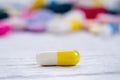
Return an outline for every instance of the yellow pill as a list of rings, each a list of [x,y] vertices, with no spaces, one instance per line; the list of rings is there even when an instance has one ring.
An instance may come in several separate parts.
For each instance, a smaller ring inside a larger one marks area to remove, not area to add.
[[[41,7],[45,6],[45,1],[43,0],[35,0],[35,1],[31,8],[32,8],[33,11]]]
[[[77,64],[78,64],[78,63],[80,60],[80,53],[78,51],[74,50],[60,50],[62,51],[50,52],[44,52],[37,55],[36,57],[38,65],[50,65],[65,66],[73,66]]]
[[[85,19],[85,13],[81,12],[82,11],[73,10],[69,12],[64,15],[64,20],[68,22],[70,25],[70,29],[69,27],[70,31],[75,31],[79,30],[83,28],[83,23]]]
[[[75,31],[83,28],[81,27],[83,26],[81,22],[79,20],[75,19],[71,20],[70,19],[71,29],[73,31]]]

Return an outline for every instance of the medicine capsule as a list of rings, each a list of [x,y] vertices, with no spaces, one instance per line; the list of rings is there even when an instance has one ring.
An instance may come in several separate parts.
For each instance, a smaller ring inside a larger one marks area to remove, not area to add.
[[[69,11],[69,12],[60,17],[56,17],[49,21],[47,25],[47,30],[48,32],[57,33],[68,33],[77,31],[83,28],[83,24],[85,17],[84,13],[79,11],[73,10],[74,11]]]
[[[108,23],[104,25],[103,24],[101,31],[100,29],[99,35],[102,37],[111,37],[111,36],[116,34],[118,31],[118,27],[117,29],[118,26],[116,24],[112,23]]]
[[[91,32],[91,33],[96,35],[100,32],[102,25],[98,23],[92,23],[94,24],[90,24],[89,28],[89,32]]]
[[[46,65],[50,66],[50,65],[65,66],[73,66],[77,64],[80,60],[80,55],[78,51],[74,50],[60,50],[62,51],[50,52],[45,52],[41,53],[36,56],[37,62],[39,65]]]

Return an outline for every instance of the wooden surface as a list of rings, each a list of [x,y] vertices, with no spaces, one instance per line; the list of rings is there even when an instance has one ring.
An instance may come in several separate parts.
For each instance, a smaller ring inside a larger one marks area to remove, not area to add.
[[[103,39],[98,37],[93,36],[84,32],[79,32],[77,33],[60,36],[46,33],[41,34],[27,33],[15,33],[7,37],[1,37],[0,40],[0,80],[120,80],[120,35],[118,35],[112,38],[107,39]],[[59,67],[55,66],[45,67],[39,67],[36,63],[35,57],[37,53],[44,51],[50,51],[65,50],[67,49],[74,49],[78,50],[81,54],[81,59],[80,63],[76,66],[68,67]]]

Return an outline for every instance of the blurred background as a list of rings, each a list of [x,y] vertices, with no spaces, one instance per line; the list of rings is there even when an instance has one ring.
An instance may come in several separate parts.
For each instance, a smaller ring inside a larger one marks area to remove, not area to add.
[[[109,37],[119,33],[119,22],[119,15],[120,11],[119,7],[120,1],[118,0],[110,0],[112,1],[104,0],[27,0],[23,1],[11,0],[3,0],[5,1],[0,1],[0,36],[3,36],[7,34],[11,34],[14,32],[18,32],[22,31],[31,32],[43,33],[47,32],[57,34],[63,34],[76,32],[81,31],[85,31],[89,33],[87,34],[91,34],[103,37]]]
[[[32,79],[36,78],[45,77],[44,74],[48,75],[50,74],[54,76],[59,75],[68,71],[68,77],[70,77],[69,74],[71,73],[75,73],[73,79],[69,80],[75,80],[75,74],[79,72],[81,73],[76,75],[86,80],[92,80],[90,76],[86,77],[86,76],[92,73],[97,75],[102,74],[103,77],[99,76],[98,79],[107,80],[105,79],[114,80],[119,80],[120,68],[119,70],[120,65],[119,61],[120,61],[120,33],[120,0],[0,0],[0,79],[9,79],[9,78],[13,80],[13,78],[17,80],[21,78],[30,78]],[[52,67],[49,70],[49,67],[45,68],[40,68],[36,67],[35,54],[44,51],[70,50],[71,50],[75,49],[81,52],[81,59],[80,66],[75,67],[76,70],[73,72],[73,68],[59,68],[60,72],[56,72],[58,68]],[[44,75],[40,76],[35,77],[35,75]],[[106,73],[109,76],[104,76]],[[67,79],[64,75],[65,80]],[[43,73],[40,71],[43,70]],[[32,75],[33,77],[29,77]],[[56,69],[56,71],[53,70]]]

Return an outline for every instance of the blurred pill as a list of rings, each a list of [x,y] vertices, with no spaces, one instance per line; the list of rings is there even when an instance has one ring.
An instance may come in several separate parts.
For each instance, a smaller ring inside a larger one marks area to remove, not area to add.
[[[10,16],[20,16],[21,14],[22,13],[18,10],[17,10],[10,6],[7,6],[5,7],[7,11]]]
[[[84,11],[82,12],[85,12],[86,18],[91,19],[92,19],[96,18],[98,14],[102,13],[106,13],[106,10],[103,8],[97,8],[91,7],[93,8],[87,7],[81,7],[77,9]]]
[[[9,15],[5,9],[0,8],[0,20],[3,19],[5,19],[9,17]]]
[[[18,1],[18,3],[13,1],[14,2],[5,3],[7,4],[2,5],[10,16],[12,17],[21,16],[24,10],[25,11],[28,7],[28,5],[23,3],[19,3]],[[28,4],[29,4],[29,3],[28,2]]]
[[[97,19],[85,19],[85,20],[83,24],[83,28],[85,31],[89,31],[89,27],[90,28],[92,24],[98,23]]]
[[[25,28],[26,26],[27,28],[26,20],[24,18],[20,17],[10,17],[10,18],[6,20],[11,26],[12,30],[16,31],[20,30],[24,30]]]
[[[54,18],[50,20],[47,24],[47,31],[53,33],[55,32],[56,33],[60,31],[60,33],[62,28],[61,26],[59,30],[59,28],[61,20],[61,16],[54,16],[56,17],[52,17]]]
[[[34,0],[34,1],[31,7],[31,10],[34,11],[40,8],[45,6],[46,5],[45,0]]]
[[[42,32],[46,30],[46,26],[47,22],[53,18],[54,14],[52,11],[45,9],[40,9],[42,10],[38,10],[33,13],[31,17],[27,18],[26,20],[28,27],[26,27],[26,30],[36,32]]]
[[[107,9],[108,13],[113,14],[119,14],[120,12],[120,8],[119,10],[120,5],[119,7],[120,3],[120,0],[110,0],[112,1],[106,0],[102,0],[105,2],[103,3],[105,8]]]
[[[103,37],[110,37],[118,32],[118,28],[117,25],[116,25],[113,23],[106,23],[108,24],[104,24],[101,29],[99,33],[100,36]]]
[[[72,3],[71,5],[72,1],[73,0],[35,0],[35,1],[31,8],[33,9],[31,10],[36,10],[40,8],[44,7],[53,11],[57,13],[64,13],[68,11],[72,8]]]
[[[72,11],[71,11],[63,15],[62,17],[58,17],[50,21],[49,20],[48,27],[48,31],[52,32],[65,33],[77,31],[81,29],[82,29],[84,18],[85,18],[84,13],[83,13],[79,11],[74,10]]]
[[[89,32],[93,34],[98,35],[99,31],[100,32],[102,25],[103,24],[96,23],[92,23],[94,24],[90,24],[89,27]]]
[[[2,21],[0,21],[0,36],[6,35],[7,34],[11,31],[11,27],[9,23]]]
[[[101,13],[106,13],[107,11],[104,7],[103,2],[100,0],[76,0],[75,5],[74,3],[75,8],[78,8],[76,9],[81,10],[85,13],[86,17],[86,18],[91,19],[97,18],[96,17],[97,15]]]
[[[64,13],[69,11],[69,9],[70,11],[72,7],[71,0],[53,0],[49,1],[47,6],[45,7],[57,13]]]

